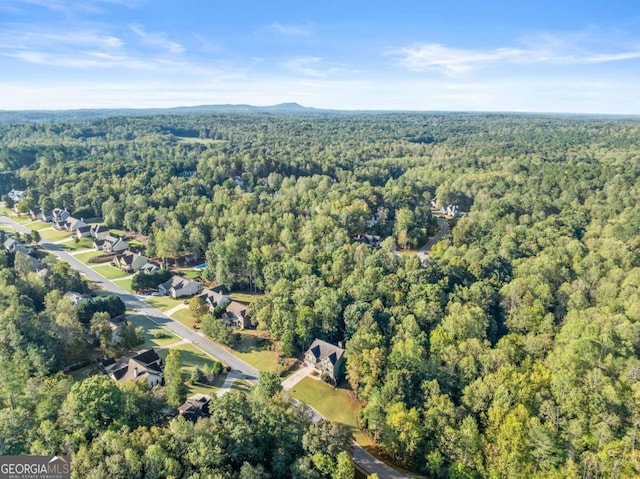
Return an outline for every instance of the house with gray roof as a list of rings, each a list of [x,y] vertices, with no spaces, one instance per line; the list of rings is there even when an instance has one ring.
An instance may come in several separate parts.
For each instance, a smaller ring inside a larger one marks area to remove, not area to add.
[[[161,385],[163,377],[163,369],[162,360],[155,351],[154,349],[149,349],[131,357],[123,357],[117,363],[110,365],[106,369],[110,377],[118,382],[123,383],[134,381],[146,381],[149,386]]]
[[[344,354],[345,350],[340,347],[316,338],[304,355],[304,363],[312,367],[323,376],[331,378],[336,386],[342,377],[344,370]]]
[[[158,290],[161,294],[170,296],[175,299],[181,297],[193,296],[201,292],[202,288],[202,284],[197,281],[183,278],[179,276],[174,275],[167,281],[158,285]]]

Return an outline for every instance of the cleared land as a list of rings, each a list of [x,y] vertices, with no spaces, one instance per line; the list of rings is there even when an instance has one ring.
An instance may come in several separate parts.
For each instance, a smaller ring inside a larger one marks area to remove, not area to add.
[[[144,301],[153,307],[163,312],[164,312],[182,303],[183,305],[184,299],[174,299],[168,296],[150,296],[144,299]]]
[[[159,326],[145,316],[141,315],[128,315],[127,318],[135,327],[142,327],[145,332],[145,343],[139,346],[139,349],[146,349],[166,346],[174,343],[180,340],[180,338],[166,328]],[[158,338],[154,337],[158,333],[162,334],[162,337]]]
[[[108,263],[103,264],[91,265],[96,272],[97,272],[106,278],[112,280],[126,277],[131,275],[128,273],[115,267]]]

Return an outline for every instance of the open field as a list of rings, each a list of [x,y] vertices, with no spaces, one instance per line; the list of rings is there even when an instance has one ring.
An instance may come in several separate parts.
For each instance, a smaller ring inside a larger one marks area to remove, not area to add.
[[[369,447],[373,445],[369,439],[358,427],[357,422],[357,418],[359,411],[359,406],[352,398],[353,396],[351,390],[342,387],[336,389],[322,381],[306,377],[295,386],[291,391],[292,396],[301,401],[308,404],[332,421],[341,423],[345,425],[350,429],[358,443],[364,447]]]

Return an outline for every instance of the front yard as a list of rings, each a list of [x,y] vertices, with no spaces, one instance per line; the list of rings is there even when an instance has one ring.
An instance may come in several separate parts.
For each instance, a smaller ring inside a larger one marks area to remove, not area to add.
[[[253,331],[239,331],[242,339],[239,343],[235,343],[231,349],[232,353],[255,368],[259,371],[276,372],[279,366],[278,359],[278,355],[273,348],[273,343],[268,339],[260,336]]]
[[[88,261],[92,258],[99,256],[104,253],[97,251],[89,251],[87,252],[81,253],[73,256],[78,260],[85,264],[90,265],[94,265]]]
[[[126,277],[131,275],[130,274],[120,269],[115,267],[108,263],[101,264],[91,265],[96,272],[108,279],[112,280]]]
[[[49,229],[44,229],[40,231],[41,237],[47,240],[52,241],[59,241],[65,239],[70,238],[71,234],[66,231],[62,231],[51,228]]]
[[[175,343],[181,339],[164,327],[158,325],[145,316],[135,314],[137,315],[128,315],[127,320],[131,322],[136,327],[142,327],[145,332],[145,343],[139,346],[139,349],[146,349],[166,346]],[[156,338],[155,336],[158,332],[163,337]]]
[[[180,304],[183,304],[184,299],[174,299],[168,296],[150,296],[144,299],[144,301],[153,307],[163,312],[167,311]]]
[[[344,424],[350,429],[358,443],[363,447],[372,447],[373,443],[358,427],[357,422],[357,418],[359,411],[359,406],[355,400],[351,390],[341,387],[336,389],[322,381],[308,377],[306,377],[291,390],[291,395],[298,400],[311,406],[327,418],[332,421]]]

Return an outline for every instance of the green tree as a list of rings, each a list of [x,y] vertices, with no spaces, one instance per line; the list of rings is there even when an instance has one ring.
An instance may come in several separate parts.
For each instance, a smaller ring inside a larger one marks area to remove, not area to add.
[[[177,407],[184,403],[186,396],[186,387],[182,381],[181,360],[181,353],[179,349],[170,349],[167,355],[164,368],[164,379],[168,404],[173,407]]]

